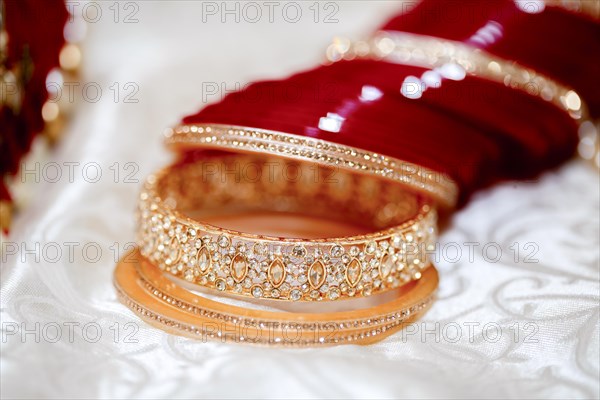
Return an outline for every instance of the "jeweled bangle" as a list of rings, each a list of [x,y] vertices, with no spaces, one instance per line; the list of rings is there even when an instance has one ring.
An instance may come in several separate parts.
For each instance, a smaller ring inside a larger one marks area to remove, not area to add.
[[[426,68],[439,69],[442,74],[447,70],[449,75],[457,75],[456,66],[465,74],[476,76],[493,81],[551,102],[577,120],[585,120],[587,116],[587,109],[582,99],[576,91],[532,69],[460,42],[412,33],[392,31],[381,31],[367,41],[350,42],[348,39],[338,38],[327,48],[327,60],[333,62],[343,59],[366,58],[382,59],[389,62]]]
[[[253,128],[216,124],[184,124],[168,130],[165,135],[167,145],[180,150],[184,148],[209,148],[224,149],[238,152],[271,155],[301,161],[308,161],[314,164],[384,178],[400,184],[408,191],[424,194],[443,207],[453,207],[456,203],[458,195],[458,187],[452,179],[438,172],[408,162],[348,146],[289,133]]]
[[[406,192],[402,187],[371,176],[335,170],[290,160],[231,154],[185,163],[167,168],[149,177],[140,196],[138,242],[143,255],[171,276],[183,279],[196,288],[211,289],[234,295],[277,300],[300,301],[333,300],[367,296],[396,288],[421,277],[428,264],[427,256],[436,238],[436,214],[425,197]],[[361,227],[359,233],[344,237],[298,239],[246,233],[202,222],[203,215],[264,211],[300,214],[352,223]],[[297,170],[295,180],[284,175],[291,169]]]
[[[135,250],[128,254],[118,263],[115,273],[115,283],[120,299],[143,319],[153,325],[172,333],[203,340],[209,339],[229,342],[301,347],[306,346],[347,344],[367,344],[380,340],[401,329],[423,313],[432,303],[439,278],[434,267],[425,268],[422,279],[400,289],[391,300],[366,308],[337,312],[302,313],[267,311],[229,305],[194,294],[166,278],[157,267]]]

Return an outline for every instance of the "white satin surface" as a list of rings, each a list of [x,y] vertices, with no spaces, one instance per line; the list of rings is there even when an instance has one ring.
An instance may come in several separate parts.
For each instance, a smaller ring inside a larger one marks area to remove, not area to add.
[[[29,204],[18,215],[3,248],[10,242],[23,246],[16,255],[3,255],[1,274],[2,351],[0,360],[2,398],[389,398],[599,398],[599,217],[600,188],[598,173],[581,161],[573,161],[533,182],[504,184],[478,194],[465,209],[456,214],[441,239],[439,298],[429,312],[408,331],[394,335],[375,345],[306,349],[280,349],[197,341],[169,335],[144,323],[117,301],[112,279],[116,258],[134,238],[134,209],[142,178],[170,160],[161,142],[162,130],[203,105],[202,82],[226,83],[228,90],[253,80],[283,76],[321,61],[325,46],[336,33],[361,38],[399,7],[394,2],[339,2],[338,23],[313,23],[307,3],[302,6],[307,16],[295,25],[277,18],[274,23],[221,22],[216,18],[201,22],[201,2],[139,2],[138,23],[115,23],[106,3],[102,20],[88,25],[81,82],[98,82],[104,93],[98,103],[79,101],[61,144],[51,153],[37,159],[43,166],[53,162],[99,163],[103,174],[97,183],[87,182],[76,168],[73,181],[27,183],[18,187],[22,195],[29,197]],[[109,86],[133,81],[139,86],[138,103],[115,102]],[[39,257],[26,252],[37,244],[48,253]],[[123,178],[134,170],[123,168],[129,161],[137,166],[131,183]],[[54,262],[51,243],[58,244],[64,254]],[[97,261],[93,247],[82,248],[94,242],[103,252]],[[72,261],[66,253],[69,242],[76,242]],[[115,180],[113,163],[118,162],[121,175]],[[58,325],[62,336],[54,341]],[[455,243],[463,253],[457,256]]]

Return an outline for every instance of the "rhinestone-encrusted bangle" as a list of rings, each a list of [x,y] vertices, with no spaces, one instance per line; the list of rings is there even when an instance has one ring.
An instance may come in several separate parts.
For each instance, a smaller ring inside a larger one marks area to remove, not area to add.
[[[328,239],[292,239],[250,234],[221,228],[186,216],[160,195],[160,187],[168,180],[176,180],[179,174],[190,174],[190,172],[178,172],[178,168],[168,168],[150,177],[140,196],[138,240],[142,255],[161,268],[165,273],[201,287],[240,296],[289,301],[324,301],[368,296],[397,288],[421,277],[423,269],[429,265],[428,254],[433,248],[436,238],[436,211],[426,203],[417,203],[407,206],[409,218],[394,226],[368,234]],[[391,203],[382,203],[380,208],[386,208],[385,204],[399,206],[400,198],[392,197]],[[310,196],[306,201],[309,207],[315,207]],[[175,195],[182,204],[185,194]],[[196,190],[205,193],[199,183]],[[291,188],[281,188],[286,194]],[[252,201],[262,202],[262,197]]]
[[[458,186],[450,177],[418,165],[383,155],[318,139],[287,133],[255,128],[215,124],[188,124],[169,129],[165,133],[167,145],[185,147],[213,148],[264,154],[311,162],[316,164],[386,178],[405,186],[407,190],[424,193],[444,207],[454,207],[458,197]]]

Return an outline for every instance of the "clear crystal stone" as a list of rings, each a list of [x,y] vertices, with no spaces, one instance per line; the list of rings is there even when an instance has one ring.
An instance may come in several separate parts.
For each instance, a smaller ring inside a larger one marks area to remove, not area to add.
[[[263,255],[265,254],[267,250],[267,246],[261,243],[258,243],[258,242],[254,244],[253,249],[254,254]]]
[[[224,248],[229,246],[229,244],[230,242],[228,237],[224,235],[219,236],[219,237],[217,242],[219,246]]]
[[[376,243],[374,242],[370,242],[366,245],[365,250],[365,252],[368,254],[373,254],[375,251],[377,247]]]
[[[282,293],[286,293],[290,291],[291,287],[289,283],[285,282],[279,288]]]
[[[331,287],[328,293],[328,298],[331,300],[335,300],[339,298],[341,294],[340,291],[340,289],[336,287]]]
[[[297,289],[294,289],[290,291],[290,299],[294,301],[299,301],[302,296],[302,295],[301,291]]]
[[[261,287],[259,286],[254,286],[251,291],[252,294],[255,298],[259,298],[263,296],[263,291]]]
[[[340,257],[343,253],[344,250],[342,246],[338,245],[334,245],[331,249],[331,256],[336,258]]]
[[[292,251],[294,256],[300,258],[302,258],[306,256],[306,249],[301,245],[295,245]]]

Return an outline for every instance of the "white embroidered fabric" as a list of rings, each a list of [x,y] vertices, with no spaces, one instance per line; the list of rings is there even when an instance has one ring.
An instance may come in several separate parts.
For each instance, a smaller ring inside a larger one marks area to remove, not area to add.
[[[281,349],[197,341],[174,336],[145,324],[117,300],[112,278],[115,262],[133,240],[135,203],[143,177],[170,160],[161,140],[162,131],[188,113],[251,80],[279,77],[318,63],[327,44],[336,33],[361,38],[399,7],[393,2],[337,2],[336,24],[322,21],[327,10],[321,2],[318,24],[308,2],[299,4],[304,15],[297,24],[286,22],[275,8],[274,22],[229,19],[222,24],[220,14],[203,14],[203,2],[137,2],[136,24],[122,21],[133,9],[122,9],[117,23],[109,3],[102,3],[102,18],[87,25],[81,83],[75,90],[75,113],[59,146],[51,153],[36,152],[27,162],[27,183],[15,187],[27,204],[18,215],[2,249],[1,288],[2,351],[0,361],[2,398],[194,398],[342,398],[463,398],[599,398],[599,373],[599,262],[600,186],[598,173],[582,161],[573,161],[533,182],[504,184],[479,194],[451,220],[438,245],[440,280],[439,299],[421,321],[375,345],[306,349]],[[103,92],[96,103],[91,88],[87,100],[81,92],[85,83],[96,83]]]

